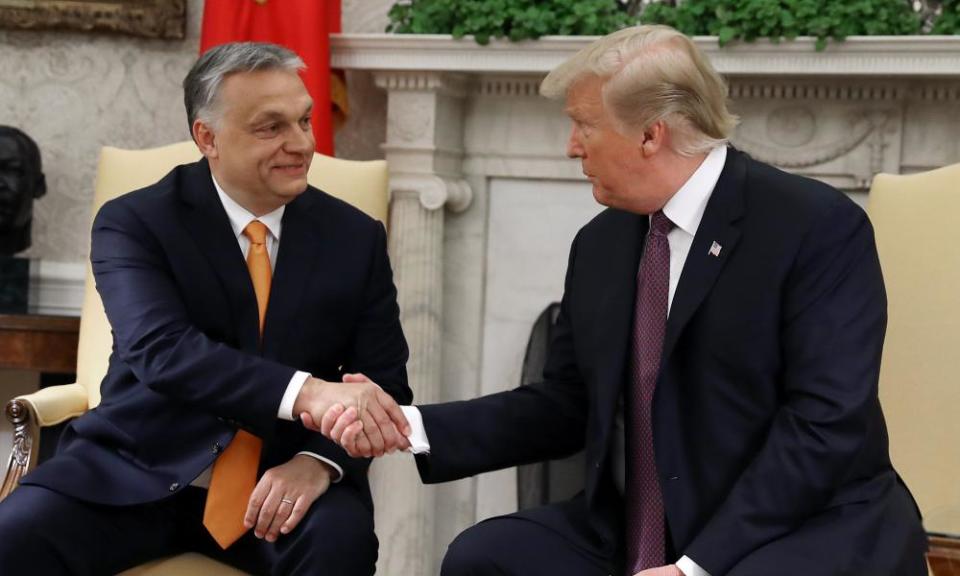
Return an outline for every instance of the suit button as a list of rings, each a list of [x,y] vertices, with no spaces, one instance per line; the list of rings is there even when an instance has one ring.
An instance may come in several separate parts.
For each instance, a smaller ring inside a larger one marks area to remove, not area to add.
[[[595,463],[595,468],[598,469],[601,467],[601,463],[598,461],[596,462]]]
[[[178,490],[180,486],[179,483],[174,482],[169,486],[169,490],[170,492],[174,492]]]
[[[219,454],[222,450],[223,449],[220,443],[215,443],[212,448],[212,453],[216,455],[217,454]]]

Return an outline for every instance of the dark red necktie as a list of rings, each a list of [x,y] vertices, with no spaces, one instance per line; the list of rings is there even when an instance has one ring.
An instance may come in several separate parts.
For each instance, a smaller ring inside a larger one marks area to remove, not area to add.
[[[626,471],[625,494],[626,505],[625,522],[626,567],[628,576],[645,569],[662,566],[664,562],[664,512],[655,459],[651,415],[651,406],[660,369],[668,306],[670,263],[670,253],[667,235],[674,224],[660,211],[651,215],[651,222],[638,272],[632,336],[631,342],[629,379],[625,393],[625,463]]]

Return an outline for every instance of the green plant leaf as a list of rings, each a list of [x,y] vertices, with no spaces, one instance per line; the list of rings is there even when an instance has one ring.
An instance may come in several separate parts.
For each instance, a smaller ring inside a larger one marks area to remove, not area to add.
[[[734,39],[738,37],[738,30],[731,27],[727,26],[720,29],[717,35],[720,46],[725,45]]]
[[[757,38],[790,39],[803,35],[817,37],[817,49],[823,49],[830,39],[840,40],[850,35],[896,35],[921,33],[922,17],[912,10],[912,0],[684,0],[678,4],[673,0],[655,0],[640,11],[639,22],[670,25],[688,35],[716,35],[722,46],[736,40],[752,41]],[[533,39],[548,34],[575,35],[602,35],[637,22],[628,12],[630,6],[640,4],[618,0],[402,0],[395,3],[388,12],[388,31],[396,33],[447,33],[459,37],[473,33],[479,43],[487,43],[493,38],[508,38],[514,41]],[[932,25],[932,32],[939,34],[960,34],[960,0],[942,0],[942,12]]]

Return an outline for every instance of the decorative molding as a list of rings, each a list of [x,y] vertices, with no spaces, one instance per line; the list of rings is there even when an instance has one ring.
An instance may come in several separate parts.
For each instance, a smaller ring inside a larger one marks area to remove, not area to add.
[[[26,29],[54,29],[59,28],[86,31],[106,31],[151,38],[172,39],[181,39],[185,38],[186,0],[97,0],[93,1],[31,0],[26,2],[0,3],[0,27]]]
[[[434,126],[434,116],[425,109],[425,103],[418,98],[410,99],[398,99],[393,105],[388,120],[390,133],[393,137],[394,142],[412,145],[430,137]]]
[[[856,113],[849,118],[850,129],[845,131],[842,139],[830,142],[813,142],[816,131],[816,122],[814,114],[808,109],[800,107],[776,109],[768,118],[768,132],[766,141],[759,141],[738,134],[733,139],[736,146],[761,161],[788,169],[807,168],[826,163],[844,156],[859,146],[873,134],[882,132],[893,113],[876,112]],[[803,141],[791,145],[788,135],[796,132],[769,130],[769,123],[772,119],[775,123],[778,116],[785,122],[809,122],[813,124],[799,129],[803,134]]]
[[[73,316],[79,316],[83,302],[85,285],[86,263],[82,262],[53,262],[42,260],[32,260],[30,264],[30,275],[29,308],[32,313],[43,314]]]
[[[421,206],[428,211],[436,210],[446,207],[455,212],[462,212],[470,205],[473,195],[470,185],[464,179],[444,177],[438,175],[424,174],[391,174],[390,185],[391,196],[395,197],[407,193],[414,193],[418,196]]]
[[[841,42],[831,42],[824,51],[815,51],[815,38],[799,38],[793,41],[740,43],[720,48],[715,37],[698,37],[694,40],[707,54],[719,72],[732,76],[805,76],[960,77],[960,36],[910,36],[898,37],[876,36],[852,36]],[[493,40],[486,46],[478,46],[470,36],[459,40],[445,35],[342,34],[331,37],[332,66],[343,69],[450,71],[478,73],[503,72],[533,74],[545,74],[596,38],[547,36],[538,40],[514,43],[504,40]]]
[[[769,78],[764,80],[750,79],[734,79],[729,82],[729,94],[732,99],[771,99],[804,100],[857,101],[889,101],[903,99],[909,92],[909,85],[905,83],[875,82],[860,80],[851,84],[845,84],[834,81],[803,81]]]
[[[947,102],[955,102],[960,100],[960,84],[953,84],[945,85],[941,83],[935,84],[925,84],[920,86],[913,91],[910,95],[924,101]]]
[[[464,97],[466,93],[467,80],[466,76],[458,74],[442,74],[434,72],[411,70],[388,72],[380,73],[375,75],[375,82],[378,88],[388,91],[434,92],[442,93],[456,97]]]
[[[477,96],[514,98],[523,97],[539,97],[539,87],[542,80],[541,76],[530,77],[526,76],[482,76],[475,91]]]

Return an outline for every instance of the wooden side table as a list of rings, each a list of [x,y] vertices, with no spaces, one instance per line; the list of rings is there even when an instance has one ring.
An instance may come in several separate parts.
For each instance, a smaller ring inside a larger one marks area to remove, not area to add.
[[[45,380],[61,380],[76,371],[80,319],[76,317],[17,314],[0,314],[0,368],[31,370],[41,373],[41,386]],[[37,461],[53,451],[60,430],[45,427],[41,434],[35,424],[27,418],[28,413],[21,404],[19,411],[13,407],[20,403],[10,402],[6,407],[7,416],[14,428],[13,449],[10,456],[6,474],[0,485],[0,499],[14,488],[25,471]],[[0,388],[0,397],[4,403],[11,399],[12,394]]]
[[[929,543],[930,546],[927,557],[933,576],[960,576],[960,538],[947,538],[931,536]]]
[[[32,315],[0,315],[0,368],[35,370],[42,373],[74,373],[76,369],[79,327],[80,317]]]

